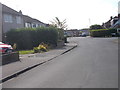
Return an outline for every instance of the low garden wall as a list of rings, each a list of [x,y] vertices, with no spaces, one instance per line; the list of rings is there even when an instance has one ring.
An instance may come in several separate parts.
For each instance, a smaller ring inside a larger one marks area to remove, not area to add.
[[[2,54],[0,57],[2,57],[0,60],[0,65],[3,65],[14,62],[21,60],[19,58],[19,53],[17,52],[11,52],[13,53],[6,54]]]
[[[57,45],[58,48],[64,46],[64,44],[65,46],[64,41],[59,41],[58,40]]]

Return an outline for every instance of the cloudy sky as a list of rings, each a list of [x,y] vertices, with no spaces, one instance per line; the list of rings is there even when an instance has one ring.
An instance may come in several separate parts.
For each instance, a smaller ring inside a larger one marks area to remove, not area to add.
[[[68,27],[68,29],[80,29],[89,27],[90,25],[97,24],[101,24],[109,20],[110,16],[116,16],[118,13],[118,3],[120,0],[0,0],[1,3],[6,5],[12,8],[17,11],[22,10],[22,11],[24,15],[28,15],[34,18],[38,19],[43,22],[46,23],[50,23],[50,21],[57,17],[62,21],[65,19],[66,19]]]

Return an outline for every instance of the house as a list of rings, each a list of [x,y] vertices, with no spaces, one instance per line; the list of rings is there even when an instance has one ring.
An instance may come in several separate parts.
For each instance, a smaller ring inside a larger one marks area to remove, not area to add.
[[[105,28],[111,28],[118,20],[118,16],[113,17],[111,16],[109,20],[107,22],[103,23],[102,27],[103,26]]]
[[[5,5],[2,5],[2,17],[3,21],[2,19],[2,25],[3,33],[5,33],[11,29],[22,28],[24,27],[23,18],[22,19],[23,16],[21,12],[18,12],[10,8]]]
[[[21,12],[18,12],[10,8],[5,5],[1,4],[2,12],[1,10],[2,17],[1,21],[2,21],[1,25],[2,23],[2,37],[4,42],[6,37],[5,33],[11,29],[18,28],[22,28],[23,27],[23,23],[22,14]]]
[[[67,36],[74,37],[78,37],[79,35],[79,31],[76,29],[69,29],[71,30],[66,30],[66,32]]]
[[[36,19],[29,17],[31,16],[23,15],[21,10],[18,12],[15,10],[5,5],[0,3],[0,8],[1,6],[0,11],[0,15],[1,13],[0,18],[0,20],[3,22],[0,22],[0,27],[1,31],[0,34],[3,34],[1,35],[0,36],[2,36],[2,41],[6,41],[6,32],[7,32],[12,29],[24,28],[24,27],[28,28],[29,27],[33,28],[37,27],[46,26],[48,25]]]
[[[116,17],[115,21],[111,27],[109,28],[120,28],[120,14],[118,14],[118,17]]]
[[[116,15],[115,17],[110,19],[110,20],[106,23],[102,25],[106,28],[117,28],[117,31],[120,36],[120,14],[119,12],[117,17]]]
[[[88,36],[89,34],[89,28],[84,28],[86,29],[80,29],[79,31],[81,35],[83,33]]]
[[[24,27],[29,28],[34,28],[44,26],[48,26],[46,24],[36,19],[34,19],[26,15],[23,15],[24,25]]]
[[[118,16],[112,17],[111,15],[110,20],[106,21],[108,22],[103,23],[102,27],[103,26],[105,28],[116,28],[120,27],[118,24],[120,19],[120,0],[118,3]]]

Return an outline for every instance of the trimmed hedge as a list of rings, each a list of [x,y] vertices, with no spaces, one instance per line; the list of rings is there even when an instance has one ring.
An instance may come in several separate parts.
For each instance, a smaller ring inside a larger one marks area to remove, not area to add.
[[[17,49],[22,50],[34,49],[33,48],[33,47],[37,47],[41,42],[47,43],[48,44],[57,45],[58,37],[58,29],[54,27],[41,27],[37,28],[27,28],[15,29],[11,30],[6,33],[7,37],[7,42],[9,42],[12,46],[15,42],[17,45]]]
[[[95,37],[102,37],[111,36],[111,33],[116,33],[117,35],[117,29],[99,29],[95,30],[90,30],[90,36]]]

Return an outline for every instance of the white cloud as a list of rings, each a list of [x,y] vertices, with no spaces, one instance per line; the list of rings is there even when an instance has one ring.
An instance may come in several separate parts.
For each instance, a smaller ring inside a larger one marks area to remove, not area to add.
[[[102,22],[106,22],[110,17],[110,16],[114,16],[117,15],[117,11],[118,11],[117,7],[118,3],[118,0],[1,0],[0,2],[1,2],[14,9],[18,11],[21,10],[22,10],[23,14],[28,15],[34,18],[36,18],[46,23],[50,23],[49,21],[56,17],[60,18],[60,20],[62,20],[67,19],[67,23],[70,29],[71,28],[85,28],[89,26],[89,18],[92,25],[93,24],[102,24]]]

